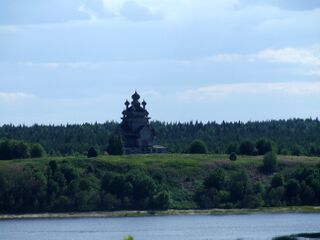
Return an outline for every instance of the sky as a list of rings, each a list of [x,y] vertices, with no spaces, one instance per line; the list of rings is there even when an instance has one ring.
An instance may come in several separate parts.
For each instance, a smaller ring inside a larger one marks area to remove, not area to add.
[[[120,121],[125,99],[129,100],[136,89],[145,100],[151,119],[169,122],[204,121],[248,121],[295,118],[315,118],[320,116],[320,0],[152,0],[0,0],[0,124],[66,124],[91,122]]]

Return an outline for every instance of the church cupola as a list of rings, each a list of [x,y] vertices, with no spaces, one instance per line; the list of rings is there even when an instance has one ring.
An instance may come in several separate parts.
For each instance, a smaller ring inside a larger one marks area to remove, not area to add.
[[[131,105],[132,103],[133,108],[137,109],[141,108],[139,100],[140,99],[140,95],[135,91],[135,92],[132,96],[132,100]]]
[[[140,95],[135,91],[135,92],[132,96],[133,101],[138,101],[140,99]]]
[[[129,105],[130,104],[128,100],[126,100],[125,103],[126,109],[128,109]]]
[[[144,110],[145,108],[145,107],[147,104],[145,100],[143,100],[142,104]]]

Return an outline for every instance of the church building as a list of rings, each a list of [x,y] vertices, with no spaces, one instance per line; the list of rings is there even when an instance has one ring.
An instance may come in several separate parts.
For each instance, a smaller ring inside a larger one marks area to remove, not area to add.
[[[122,139],[124,143],[125,154],[144,153],[157,153],[166,152],[166,148],[155,144],[155,133],[154,129],[150,126],[149,119],[150,119],[148,111],[147,112],[146,107],[147,103],[143,100],[140,104],[140,96],[136,91],[132,96],[131,105],[127,99],[125,105],[125,110],[121,113],[123,114],[122,121],[120,125],[120,130]]]

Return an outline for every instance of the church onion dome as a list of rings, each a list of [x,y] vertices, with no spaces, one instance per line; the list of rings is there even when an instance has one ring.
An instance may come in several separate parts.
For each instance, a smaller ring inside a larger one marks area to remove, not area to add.
[[[130,104],[128,100],[125,101],[125,105],[128,109],[129,104]]]
[[[144,99],[142,102],[143,107],[144,109],[147,104]]]
[[[135,90],[135,92],[132,96],[133,101],[134,100],[138,100],[140,97],[140,96]]]

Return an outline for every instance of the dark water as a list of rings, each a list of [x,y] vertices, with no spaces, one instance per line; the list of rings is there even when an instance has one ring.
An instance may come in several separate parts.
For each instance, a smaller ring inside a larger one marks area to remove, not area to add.
[[[127,234],[133,235],[136,240],[200,240],[223,239],[227,240],[232,239],[250,239],[254,240],[265,239],[270,239],[275,236],[306,232],[320,232],[320,214],[253,214],[251,215],[198,216],[170,216],[148,217],[130,217],[108,218],[57,219],[19,220],[10,220],[0,221],[0,240],[55,240],[59,239],[70,240],[122,240],[123,236]]]

